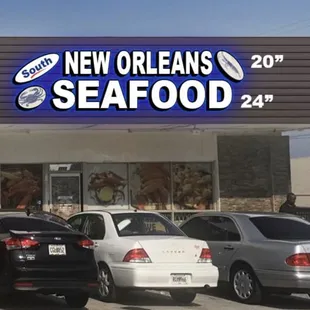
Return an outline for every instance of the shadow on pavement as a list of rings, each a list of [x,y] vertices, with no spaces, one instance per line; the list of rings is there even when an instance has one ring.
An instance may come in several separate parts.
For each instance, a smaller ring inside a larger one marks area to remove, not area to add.
[[[262,305],[265,306],[272,308],[285,309],[310,309],[310,299],[305,295],[299,296],[293,295],[295,296],[285,296],[275,295],[274,295],[267,296]],[[204,292],[205,295],[221,298],[228,300],[233,301],[231,297],[224,293],[219,291],[217,288],[212,288]],[[238,303],[237,301],[236,304]]]
[[[172,300],[169,294],[165,292],[152,292],[146,291],[148,292],[133,292],[129,294],[125,300],[121,302],[122,308],[124,310],[149,310],[148,308],[144,308],[144,307],[151,306],[160,306],[177,307],[179,306],[176,302]],[[188,307],[194,307],[201,306],[195,303],[190,304],[192,305],[188,305]]]
[[[126,298],[118,303],[121,305],[121,309],[126,310],[150,310],[146,307],[158,306],[165,307],[165,306],[174,307],[179,307],[179,304],[172,300],[169,294],[165,292],[142,291],[138,292],[130,292]],[[195,302],[191,304],[186,307],[196,307],[201,306]]]
[[[31,294],[27,293],[27,294],[18,293],[4,298],[1,295],[0,300],[0,310],[31,310],[38,309],[42,310],[69,309],[65,302],[62,298],[59,298],[51,296],[46,296]],[[88,308],[83,308],[86,310]]]
[[[266,300],[264,304],[269,307],[271,307],[281,309],[310,309],[310,301],[307,297],[287,296],[281,296],[273,295],[266,299]]]

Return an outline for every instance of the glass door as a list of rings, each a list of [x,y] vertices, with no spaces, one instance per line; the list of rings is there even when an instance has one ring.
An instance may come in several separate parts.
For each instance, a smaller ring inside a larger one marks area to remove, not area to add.
[[[66,219],[73,214],[81,211],[81,177],[79,173],[69,174],[65,173],[57,174],[50,174],[50,208],[51,212],[62,217]]]

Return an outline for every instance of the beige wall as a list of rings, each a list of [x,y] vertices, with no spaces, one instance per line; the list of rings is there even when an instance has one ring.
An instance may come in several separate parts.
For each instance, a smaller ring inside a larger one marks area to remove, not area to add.
[[[217,159],[217,155],[216,136],[211,134],[194,135],[190,133],[139,133],[81,132],[77,131],[70,133],[65,132],[38,133],[24,134],[20,133],[16,134],[0,134],[0,141],[1,148],[0,157],[0,163],[30,163],[75,162],[83,161],[86,162],[110,162],[177,161],[213,161]]]

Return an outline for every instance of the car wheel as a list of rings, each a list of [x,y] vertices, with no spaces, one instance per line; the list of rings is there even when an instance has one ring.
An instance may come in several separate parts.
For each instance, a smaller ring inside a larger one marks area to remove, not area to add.
[[[241,265],[233,269],[231,276],[231,284],[234,295],[238,300],[238,301],[249,304],[257,304],[261,303],[263,298],[262,289],[258,280],[251,268],[245,265]]]
[[[112,302],[116,300],[116,290],[113,279],[112,275],[107,265],[101,265],[99,268],[99,283],[100,283],[98,291],[100,299],[103,301],[108,302]]]
[[[183,304],[189,304],[193,302],[196,297],[196,293],[191,291],[185,290],[174,290],[169,292],[172,299],[178,303]]]
[[[89,296],[87,293],[79,292],[81,293],[71,294],[65,295],[65,299],[68,306],[72,308],[81,308],[85,307],[88,302]]]
[[[128,293],[127,289],[120,288],[115,285],[112,274],[111,274],[110,270],[107,265],[101,265],[99,268],[99,283],[100,281],[99,289],[98,291],[100,300],[104,301],[105,302],[114,302],[118,300],[122,300],[126,298]]]

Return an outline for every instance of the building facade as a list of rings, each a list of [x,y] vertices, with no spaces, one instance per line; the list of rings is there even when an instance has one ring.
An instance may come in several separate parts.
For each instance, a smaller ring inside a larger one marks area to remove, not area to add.
[[[77,128],[45,130],[43,125],[31,126],[32,130],[13,130],[9,128],[0,134],[0,141],[3,146],[1,153],[1,209],[22,209],[31,206],[54,212],[64,217],[82,210],[115,208],[120,209],[134,208],[161,212],[175,221],[181,221],[192,213],[207,210],[255,210],[276,211],[290,188],[289,142],[287,137],[269,132],[254,134],[219,132],[164,131],[104,130],[89,130],[82,126]]]
[[[16,38],[0,37],[0,137],[1,209],[13,210],[34,207],[53,212],[65,217],[82,210],[113,208],[155,210],[178,222],[192,213],[207,210],[252,210],[277,211],[291,187],[288,137],[282,136],[283,131],[307,128],[310,120],[306,86],[285,81],[282,74],[297,73],[292,63],[286,61],[287,67],[260,68],[253,66],[251,55],[262,48],[283,54],[283,40],[271,38]],[[173,72],[167,76],[150,72],[141,74],[149,86],[143,95],[130,85],[136,85],[138,73],[131,74],[132,68],[125,74],[119,74],[124,62],[119,60],[120,54],[130,55],[135,51],[146,56],[146,50],[151,56],[148,67],[160,67],[156,60],[156,54],[169,51],[171,61],[175,55],[198,55],[205,52],[209,53],[208,66],[201,66],[201,61],[195,61],[199,68],[211,70],[209,74]],[[238,77],[228,74],[227,60],[222,63],[215,61],[225,50],[238,66]],[[114,91],[105,100],[106,90],[116,79],[121,91],[115,104]],[[169,81],[175,95],[186,85],[182,98],[168,96],[164,89]],[[295,53],[296,46],[305,44],[303,39],[297,38],[291,41],[291,54]],[[99,85],[93,94],[78,86],[83,79],[84,86]],[[199,85],[201,97],[190,91],[189,82]],[[220,80],[227,90],[225,98],[220,88],[209,88]],[[229,107],[223,108],[220,103],[231,96]],[[98,55],[107,56],[108,62],[98,62]],[[133,104],[129,94],[134,89]],[[64,95],[61,88],[69,84]],[[76,61],[68,61],[74,53]],[[173,105],[167,108],[167,100]],[[91,52],[91,60],[86,56]],[[154,97],[157,103],[154,108]]]

